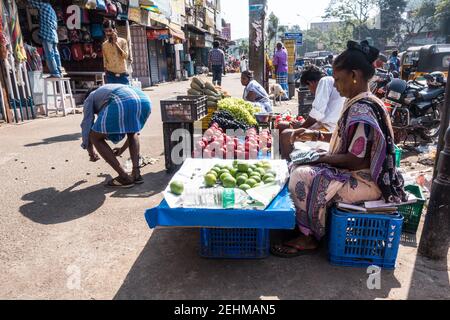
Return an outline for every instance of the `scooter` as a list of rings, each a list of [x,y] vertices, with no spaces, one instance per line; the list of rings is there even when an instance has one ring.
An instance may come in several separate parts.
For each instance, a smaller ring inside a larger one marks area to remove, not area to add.
[[[422,83],[414,80],[409,82],[399,79],[394,79],[388,84],[385,96],[385,105],[390,113],[395,133],[397,144],[406,133],[405,141],[409,134],[413,134],[416,141],[417,134],[423,139],[429,141],[435,138],[439,135],[441,124],[441,109],[444,103],[445,97],[445,86],[435,87],[429,87]]]

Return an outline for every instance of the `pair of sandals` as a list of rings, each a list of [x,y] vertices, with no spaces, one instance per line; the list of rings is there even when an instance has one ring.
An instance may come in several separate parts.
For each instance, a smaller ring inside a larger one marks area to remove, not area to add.
[[[312,249],[306,248],[293,241],[271,246],[270,251],[272,255],[283,258],[292,258],[300,256],[311,255],[318,254],[321,244],[319,243],[316,244],[316,248]]]
[[[134,179],[132,181],[128,181],[119,176],[115,178],[108,182],[107,186],[109,187],[116,188],[128,189],[133,187],[136,185],[140,185],[144,183],[144,180],[140,173],[137,175],[133,174]]]

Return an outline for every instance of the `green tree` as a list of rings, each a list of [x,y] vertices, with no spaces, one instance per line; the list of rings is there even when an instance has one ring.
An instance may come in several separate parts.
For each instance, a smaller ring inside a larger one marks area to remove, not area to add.
[[[267,47],[267,52],[273,52],[274,45],[278,35],[279,21],[279,19],[272,11],[269,16],[267,31],[267,42],[266,49]]]
[[[402,16],[406,9],[407,1],[405,0],[378,0],[378,5],[380,14],[381,24],[381,29],[377,33],[375,37],[375,44],[379,49],[383,50],[387,43],[388,39],[394,39],[400,30],[400,26],[405,22]]]
[[[407,13],[407,16],[403,23],[403,26],[395,38],[399,48],[403,49],[407,48],[409,42],[418,34],[425,31],[430,30],[434,30],[437,28],[436,13],[436,0],[424,0],[418,7],[411,11]]]
[[[325,14],[323,18],[328,19],[332,18],[336,19],[336,18],[353,28],[354,37],[361,39],[363,38],[363,33],[370,34],[370,30],[368,29],[367,25],[371,16],[371,14],[378,4],[377,1],[379,0],[331,0],[328,6],[325,11]]]
[[[446,37],[446,43],[450,43],[450,0],[442,0],[438,2],[436,6],[435,17],[436,22],[438,23],[440,27],[440,34]]]

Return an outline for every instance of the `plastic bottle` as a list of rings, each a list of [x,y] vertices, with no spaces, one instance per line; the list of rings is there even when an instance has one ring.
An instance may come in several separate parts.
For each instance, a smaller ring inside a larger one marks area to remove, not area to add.
[[[238,189],[210,188],[211,189],[191,190],[186,190],[183,195],[183,207],[188,208],[220,209],[237,209],[244,208],[247,204],[249,198],[246,192],[242,190]]]
[[[132,160],[130,159],[128,159],[124,164],[123,166],[126,173],[131,173],[133,168]]]

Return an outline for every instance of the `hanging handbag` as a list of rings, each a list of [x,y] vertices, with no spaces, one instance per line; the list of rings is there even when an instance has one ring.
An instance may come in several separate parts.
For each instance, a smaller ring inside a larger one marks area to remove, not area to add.
[[[105,0],[96,0],[96,8],[97,10],[106,11],[106,5]]]
[[[62,60],[65,61],[71,61],[71,56],[72,56],[71,52],[71,48],[70,47],[66,45],[62,45],[60,48],[61,56]]]
[[[107,16],[112,18],[116,18],[118,14],[118,10],[116,4],[114,3],[110,0],[105,0],[106,6],[106,14]]]
[[[81,23],[84,24],[88,24],[90,23],[89,14],[88,10],[84,9],[81,9]]]
[[[82,44],[78,43],[77,44],[73,44],[71,47],[71,55],[74,61],[81,61],[84,59],[84,55],[83,48]]]
[[[101,24],[92,24],[91,27],[91,37],[95,39],[103,39],[104,37],[104,33],[103,28]]]
[[[91,43],[85,43],[84,42],[83,47],[84,58],[91,58],[94,53],[93,44]]]
[[[87,27],[88,26],[82,26],[81,31],[81,38],[82,42],[91,42],[92,40],[91,34]]]
[[[80,30],[75,29],[73,30],[69,30],[69,38],[71,43],[77,43],[81,41]]]

